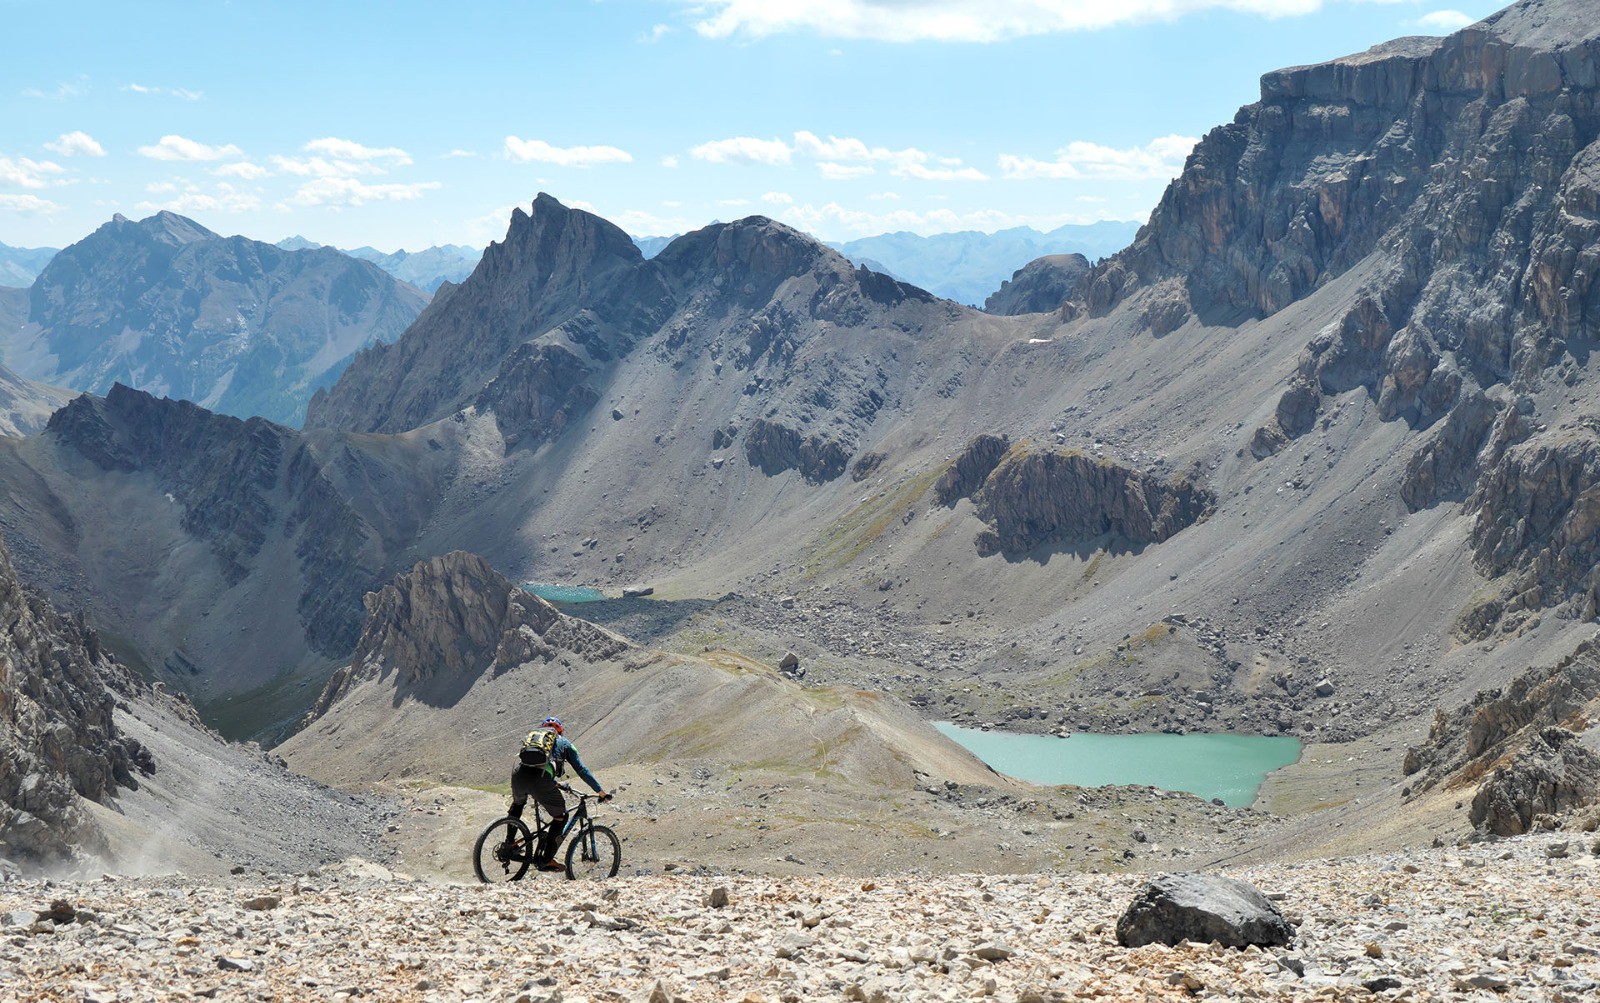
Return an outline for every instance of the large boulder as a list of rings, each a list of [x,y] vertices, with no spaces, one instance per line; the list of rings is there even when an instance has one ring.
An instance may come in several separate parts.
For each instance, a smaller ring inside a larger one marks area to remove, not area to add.
[[[1147,885],[1118,920],[1116,930],[1119,945],[1137,947],[1152,943],[1175,945],[1185,940],[1200,943],[1216,942],[1229,947],[1288,945],[1295,933],[1276,906],[1252,885],[1240,880],[1213,875],[1182,873],[1159,876]]]

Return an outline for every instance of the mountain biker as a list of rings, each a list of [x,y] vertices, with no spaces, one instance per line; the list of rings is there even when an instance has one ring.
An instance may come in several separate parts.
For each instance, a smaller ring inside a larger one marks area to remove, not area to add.
[[[531,795],[551,818],[533,862],[536,868],[543,871],[564,870],[564,866],[554,860],[567,820],[566,804],[557,780],[569,762],[582,780],[598,794],[601,802],[609,801],[613,795],[606,792],[581,761],[577,749],[564,735],[564,728],[560,719],[552,716],[544,719],[539,729],[529,735],[529,743],[542,729],[555,732],[554,744],[546,766],[531,766],[520,761],[511,778],[513,800],[508,812],[511,817],[521,818],[527,798]]]

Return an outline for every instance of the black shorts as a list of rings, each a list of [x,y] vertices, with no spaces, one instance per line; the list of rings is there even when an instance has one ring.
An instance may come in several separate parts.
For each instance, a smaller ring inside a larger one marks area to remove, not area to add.
[[[531,795],[547,816],[560,817],[567,815],[566,803],[557,781],[542,769],[531,768],[519,764],[510,779],[514,803],[520,805]]]

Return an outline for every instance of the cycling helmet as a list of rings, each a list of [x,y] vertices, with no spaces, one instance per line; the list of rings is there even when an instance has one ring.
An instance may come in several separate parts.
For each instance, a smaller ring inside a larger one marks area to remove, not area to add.
[[[541,723],[541,727],[549,727],[553,728],[559,733],[563,732],[564,730],[561,720],[559,718],[551,716],[544,719]]]

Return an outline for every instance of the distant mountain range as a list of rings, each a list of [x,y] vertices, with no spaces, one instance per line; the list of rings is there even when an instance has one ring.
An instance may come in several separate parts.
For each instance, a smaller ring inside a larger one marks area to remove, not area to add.
[[[444,281],[459,283],[476,267],[483,253],[482,249],[463,245],[436,245],[417,252],[408,252],[402,249],[390,254],[368,246],[341,251],[350,256],[373,263],[394,277],[433,294]],[[314,249],[328,246],[315,243],[301,236],[295,236],[278,242],[276,246],[286,250]]]
[[[102,394],[118,382],[159,395],[191,400],[216,411],[298,425],[311,392],[335,379],[355,350],[377,341],[393,341],[427,305],[425,295],[373,265],[329,249],[288,251],[239,236],[223,237],[180,215],[163,212],[136,223],[120,216],[54,256],[25,294],[27,304],[0,305],[0,361],[26,379]]]
[[[54,248],[19,248],[0,243],[0,287],[24,288],[30,285],[59,250]]]
[[[1027,264],[1047,255],[1080,254],[1091,261],[1112,255],[1131,243],[1140,225],[1132,221],[1105,221],[1084,225],[1065,225],[1045,233],[1026,226],[990,233],[963,231],[924,236],[902,231],[842,242],[824,242],[858,266],[864,266],[966,305],[981,305]],[[652,258],[677,237],[650,236],[632,238],[646,259]]]

